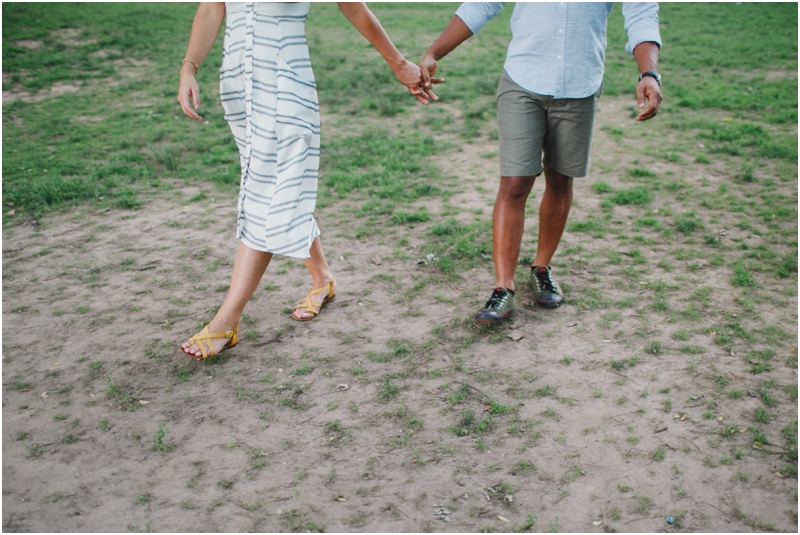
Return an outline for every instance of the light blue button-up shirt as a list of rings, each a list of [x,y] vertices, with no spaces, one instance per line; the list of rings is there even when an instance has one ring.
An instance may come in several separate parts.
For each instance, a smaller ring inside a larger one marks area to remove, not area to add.
[[[504,67],[511,79],[528,91],[557,98],[585,98],[597,92],[602,84],[606,43],[607,20],[613,6],[612,2],[597,3],[549,2],[519,2],[515,6],[511,21],[512,39],[508,49]],[[628,39],[626,50],[631,55],[636,46],[643,42],[654,42],[661,46],[657,3],[622,2],[622,8]],[[463,3],[455,13],[474,34],[501,11],[504,3]]]

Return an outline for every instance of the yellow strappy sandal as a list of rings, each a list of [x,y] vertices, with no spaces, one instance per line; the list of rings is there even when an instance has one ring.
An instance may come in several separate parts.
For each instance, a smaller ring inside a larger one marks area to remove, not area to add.
[[[202,357],[197,357],[188,353],[184,352],[187,356],[196,360],[203,360],[214,357],[217,353],[214,352],[213,347],[208,340],[219,338],[230,338],[230,341],[221,348],[219,352],[233,347],[237,345],[238,341],[238,325],[234,330],[216,333],[209,333],[207,325],[202,331],[189,339],[188,343],[196,343],[201,350]]]
[[[297,318],[292,313],[292,318],[297,321],[309,321],[318,315],[324,305],[335,298],[335,281],[333,278],[328,284],[314,291],[310,288],[308,294],[305,299],[294,308],[293,312],[299,309],[304,309],[304,312],[312,315],[308,318]],[[321,303],[315,303],[310,299],[314,295],[325,292],[326,290],[328,294]]]

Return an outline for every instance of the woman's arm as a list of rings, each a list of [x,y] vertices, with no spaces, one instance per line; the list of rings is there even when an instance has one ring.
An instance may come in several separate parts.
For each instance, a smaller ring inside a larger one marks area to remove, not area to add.
[[[195,75],[199,66],[206,57],[216,41],[225,13],[225,3],[200,3],[193,22],[188,46],[184,61],[181,67],[179,89],[177,99],[181,106],[184,114],[199,121],[203,119],[194,111],[200,107],[199,94],[199,87],[195,79]]]
[[[428,98],[439,99],[430,89],[424,90],[421,86],[422,81],[419,68],[411,62],[407,61],[394,45],[375,16],[363,2],[339,2],[338,6],[342,13],[351,23],[378,51],[393,71],[400,82],[423,103],[428,104]],[[442,80],[435,80],[435,84]]]

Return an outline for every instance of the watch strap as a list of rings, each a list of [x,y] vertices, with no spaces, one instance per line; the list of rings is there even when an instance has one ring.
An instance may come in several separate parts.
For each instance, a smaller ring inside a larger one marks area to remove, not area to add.
[[[645,77],[647,76],[652,77],[656,80],[659,86],[661,85],[661,78],[659,74],[655,72],[650,71],[646,71],[646,72],[641,73],[639,77],[639,81],[640,81]]]

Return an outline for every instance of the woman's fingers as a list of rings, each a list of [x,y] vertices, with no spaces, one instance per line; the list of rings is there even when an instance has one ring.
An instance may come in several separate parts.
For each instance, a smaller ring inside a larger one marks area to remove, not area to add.
[[[409,86],[408,88],[410,93],[415,96],[416,96],[419,101],[424,104],[428,104],[428,97],[426,92],[419,86],[415,86],[413,87]]]
[[[195,109],[199,109],[200,105],[199,92],[199,87],[197,91],[192,91],[192,95],[194,107]]]
[[[201,121],[202,119],[195,111],[195,109],[199,109],[200,104],[199,93],[199,87],[195,81],[186,81],[182,79],[180,85],[177,99],[181,107],[184,114],[196,120]]]
[[[438,96],[432,91],[432,88],[423,88],[424,91],[427,97],[434,100],[439,100]]]

